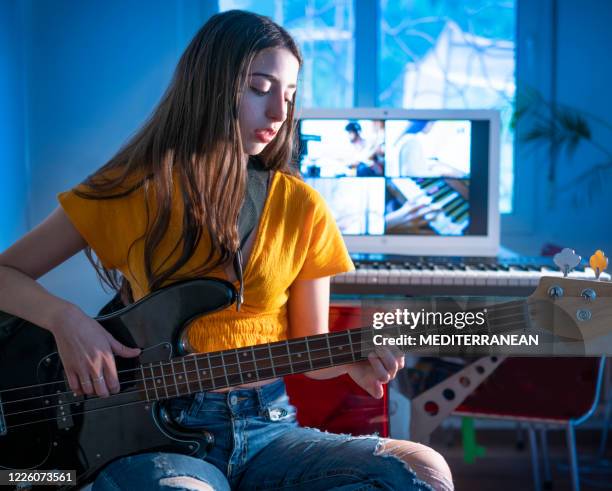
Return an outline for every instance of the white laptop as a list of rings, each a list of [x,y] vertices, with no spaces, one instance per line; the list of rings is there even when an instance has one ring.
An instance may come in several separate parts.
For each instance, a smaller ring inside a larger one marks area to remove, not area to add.
[[[322,194],[330,206],[351,253],[368,253],[443,256],[495,256],[499,250],[500,219],[498,206],[499,152],[500,125],[498,112],[488,110],[414,110],[353,108],[349,109],[302,110],[299,121],[299,166],[304,179]]]

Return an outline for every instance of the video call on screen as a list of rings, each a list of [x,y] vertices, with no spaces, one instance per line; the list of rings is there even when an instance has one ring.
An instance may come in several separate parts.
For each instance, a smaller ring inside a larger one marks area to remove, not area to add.
[[[299,166],[304,179],[325,198],[333,213],[343,235],[440,235],[453,236],[472,235],[474,231],[470,197],[471,170],[473,137],[473,122],[469,120],[392,120],[302,119],[300,123],[300,143]]]

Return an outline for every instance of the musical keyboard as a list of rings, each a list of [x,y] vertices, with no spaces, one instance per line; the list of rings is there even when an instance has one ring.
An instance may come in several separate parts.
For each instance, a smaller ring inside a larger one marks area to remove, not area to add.
[[[534,257],[501,258],[489,257],[434,257],[379,255],[360,254],[352,257],[357,270],[333,277],[331,283],[332,294],[390,294],[426,296],[431,295],[447,295],[526,296],[531,294],[542,276],[563,276],[550,258]],[[595,280],[595,272],[584,263],[569,273],[569,277]],[[600,275],[600,281],[611,281],[611,276],[605,272]]]
[[[411,206],[426,206],[434,212],[423,216],[428,222],[428,227],[434,232],[441,235],[462,235],[470,223],[469,204],[467,197],[469,193],[466,180],[446,178],[396,178],[387,183],[387,193],[394,198],[399,205],[404,205],[410,196]]]
[[[458,188],[463,187],[465,189],[463,194],[467,194],[467,187],[462,181],[454,179],[434,178],[414,178],[415,187],[425,194],[419,203],[424,204],[428,204],[434,209],[440,212],[430,224],[430,227],[439,234],[444,235],[461,235],[469,224],[469,203],[466,198],[460,193]]]

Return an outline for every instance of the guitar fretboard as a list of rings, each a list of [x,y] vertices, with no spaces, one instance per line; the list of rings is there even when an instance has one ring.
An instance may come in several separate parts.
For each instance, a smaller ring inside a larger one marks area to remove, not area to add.
[[[220,389],[258,381],[280,377],[350,363],[361,359],[362,337],[369,329],[355,329],[346,331],[311,336],[272,343],[211,353],[191,355],[166,361],[141,365],[141,376],[147,399],[152,400],[171,398],[196,392]]]
[[[305,337],[248,347],[203,354],[196,354],[153,363],[140,366],[142,386],[147,400],[167,399],[202,391],[216,390],[350,363],[362,360],[373,347],[372,338],[374,331],[368,327]],[[488,308],[487,321],[484,326],[463,328],[463,332],[505,332],[526,328],[528,315],[524,301],[515,301]],[[411,333],[432,333],[440,330],[430,326],[420,326]],[[401,334],[403,329],[397,325],[375,333]]]

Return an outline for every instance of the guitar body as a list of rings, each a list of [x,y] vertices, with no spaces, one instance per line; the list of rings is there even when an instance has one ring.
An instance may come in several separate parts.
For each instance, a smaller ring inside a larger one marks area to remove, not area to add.
[[[175,356],[189,354],[183,338],[189,323],[196,317],[229,307],[237,296],[231,283],[215,279],[199,279],[173,285],[152,294],[140,301],[117,312],[97,319],[117,340],[129,347],[142,347],[141,357],[134,359],[116,358],[117,369],[121,374],[121,392],[105,399],[74,396],[63,379],[63,371],[52,335],[47,331],[18,318],[0,317],[0,469],[76,470],[79,484],[91,480],[105,465],[122,456],[147,451],[166,451],[203,457],[212,443],[212,436],[204,431],[186,431],[174,423],[167,410],[165,401],[149,402],[142,388],[144,374],[141,365],[166,362]]]

